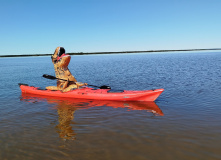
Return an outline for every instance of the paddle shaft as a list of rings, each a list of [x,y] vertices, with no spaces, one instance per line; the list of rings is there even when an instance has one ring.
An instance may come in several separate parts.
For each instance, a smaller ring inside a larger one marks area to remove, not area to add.
[[[49,79],[55,80],[56,79],[66,81],[68,80],[55,77],[50,75],[44,74],[43,77]],[[105,86],[101,86],[99,87],[99,86],[87,84],[89,86],[95,87],[102,89],[112,89],[110,88],[112,87],[108,86],[103,85]],[[76,84],[77,83],[73,81],[69,81],[70,82],[72,82]]]

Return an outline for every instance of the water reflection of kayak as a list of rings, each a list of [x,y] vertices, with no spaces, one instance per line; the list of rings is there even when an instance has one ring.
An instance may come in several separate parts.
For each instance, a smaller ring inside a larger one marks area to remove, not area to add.
[[[88,99],[98,100],[102,100],[121,101],[155,101],[164,90],[164,89],[147,90],[141,91],[133,91],[125,90],[118,92],[120,91],[113,91],[109,89],[97,89],[86,87],[85,87],[67,92],[56,91],[46,90],[39,89],[38,87],[29,86],[25,84],[19,84],[20,88],[23,93],[28,93],[45,96],[61,97],[68,98]]]
[[[60,97],[60,98],[48,96],[44,96],[26,93],[22,93],[21,98],[21,100],[31,102],[46,101],[47,103],[59,105],[61,104],[64,106],[71,106],[77,109],[85,109],[93,107],[104,106],[115,108],[126,108],[130,110],[146,110],[147,112],[151,112],[157,115],[163,116],[164,115],[160,108],[157,106],[155,102],[144,102],[136,101],[132,102],[126,101],[127,102],[119,101],[102,101],[94,100],[80,99],[64,98]]]
[[[77,99],[65,98],[61,98],[46,96],[35,95],[35,94],[22,93],[21,97],[21,101],[25,101],[29,103],[46,102],[54,105],[53,108],[57,110],[58,118],[58,123],[55,127],[60,138],[64,140],[75,140],[76,138],[76,134],[72,124],[73,124],[74,116],[75,111],[81,109],[87,109],[93,107],[101,107],[99,106],[118,108],[126,108],[129,110],[144,110],[148,112],[152,112],[155,115],[162,116],[164,115],[160,108],[157,106],[155,102],[133,102],[111,101],[103,101],[91,100]]]

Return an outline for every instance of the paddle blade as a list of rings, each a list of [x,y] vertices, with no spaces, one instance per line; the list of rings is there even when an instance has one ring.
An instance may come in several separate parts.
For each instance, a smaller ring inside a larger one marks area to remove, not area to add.
[[[53,79],[53,80],[58,78],[55,77],[50,75],[44,74],[43,77],[49,79]]]
[[[111,89],[111,87],[109,86],[104,85],[98,88],[102,89]]]

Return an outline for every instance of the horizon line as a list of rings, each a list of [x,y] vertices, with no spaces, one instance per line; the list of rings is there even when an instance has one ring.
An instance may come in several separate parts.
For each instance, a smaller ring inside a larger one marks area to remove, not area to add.
[[[209,48],[207,49],[184,49],[168,50],[152,50],[136,51],[123,51],[107,52],[74,52],[68,53],[66,54],[73,55],[81,55],[98,54],[117,54],[124,53],[122,54],[131,53],[143,53],[160,52],[172,52],[189,51],[204,51],[209,50],[207,51],[212,50],[221,50],[221,48]],[[39,56],[49,56],[53,54],[21,54],[23,55],[19,54],[21,55],[0,55],[0,58],[7,57],[22,57]]]

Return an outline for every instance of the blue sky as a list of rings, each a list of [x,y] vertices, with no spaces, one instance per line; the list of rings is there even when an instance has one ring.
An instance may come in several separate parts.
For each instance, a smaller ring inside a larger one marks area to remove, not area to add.
[[[57,46],[63,46],[67,52],[91,52],[114,51],[148,50],[169,49],[217,48],[221,48],[221,0],[0,0],[1,3],[0,8],[0,55],[27,54],[52,54]]]

